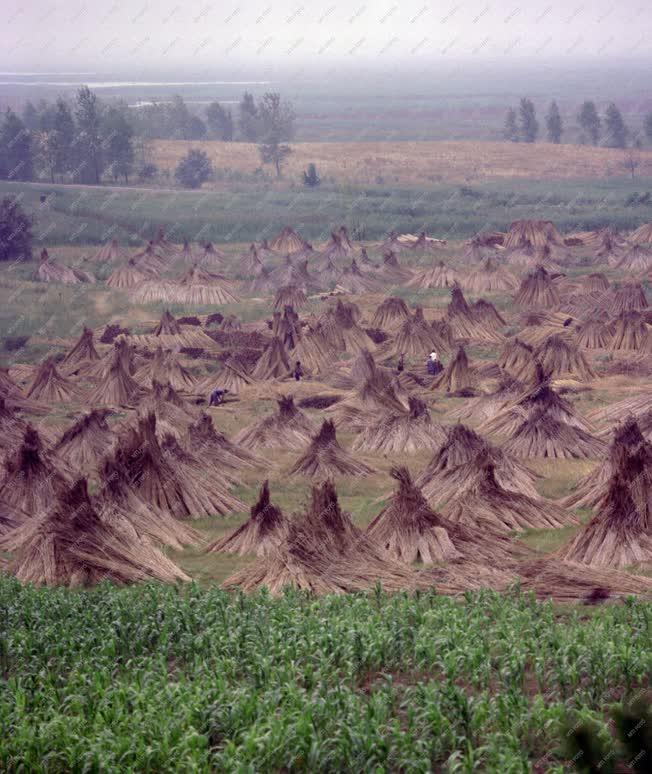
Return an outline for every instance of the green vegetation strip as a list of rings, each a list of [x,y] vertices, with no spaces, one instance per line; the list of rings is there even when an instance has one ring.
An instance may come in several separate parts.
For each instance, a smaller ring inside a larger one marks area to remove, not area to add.
[[[264,595],[231,596],[215,588],[144,586],[121,589],[103,585],[89,592],[26,588],[9,579],[0,579],[0,771],[324,771],[328,772],[439,771],[561,772],[564,724],[571,709],[604,731],[607,705],[638,696],[651,670],[651,604],[630,600],[602,607],[557,609],[525,595],[473,594],[458,602],[432,593],[414,596],[374,594],[316,599],[293,593],[275,601]]]

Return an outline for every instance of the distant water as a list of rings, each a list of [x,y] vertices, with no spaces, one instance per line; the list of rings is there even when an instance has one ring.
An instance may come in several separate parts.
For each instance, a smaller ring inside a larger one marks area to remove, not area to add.
[[[29,73],[0,73],[0,76],[11,75],[24,78],[23,80],[0,80],[0,86],[18,86],[22,85],[64,87],[77,86],[83,84],[92,89],[140,87],[164,87],[169,86],[173,87],[188,86],[242,86],[269,85],[271,81],[224,81],[220,80],[210,81],[122,81],[118,80],[110,81],[90,81],[82,77],[85,74],[79,74],[79,78],[75,80],[34,80],[35,76],[41,78],[45,75],[59,75],[54,73],[39,74]],[[60,75],[78,75],[73,73],[65,74]]]

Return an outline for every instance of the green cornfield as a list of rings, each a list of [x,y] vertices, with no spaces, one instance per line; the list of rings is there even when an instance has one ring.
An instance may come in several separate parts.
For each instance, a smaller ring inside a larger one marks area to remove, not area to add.
[[[0,581],[0,772],[216,771],[221,772],[560,772],[565,770],[562,733],[569,713],[596,724],[608,735],[607,710],[642,695],[652,668],[652,604],[631,600],[595,607],[562,607],[540,602],[516,590],[505,595],[483,591],[455,600],[434,594],[386,595],[379,589],[371,594],[317,599],[294,592],[280,598],[228,594],[214,587],[145,585],[121,589],[106,584],[90,591],[31,588],[4,577]]]

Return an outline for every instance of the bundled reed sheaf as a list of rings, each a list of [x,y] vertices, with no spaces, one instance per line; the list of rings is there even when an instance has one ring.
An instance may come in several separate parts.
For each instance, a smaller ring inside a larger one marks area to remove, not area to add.
[[[278,253],[285,254],[291,254],[302,249],[304,245],[304,241],[298,233],[294,231],[291,227],[285,225],[280,232],[270,239],[268,245],[270,249]]]
[[[475,470],[471,472],[467,480],[447,503],[443,511],[450,521],[466,525],[471,528],[477,526],[479,521],[491,525],[492,529],[505,533],[530,529],[554,529],[564,527],[576,522],[574,518],[567,514],[559,507],[540,498],[532,498],[522,493],[506,490],[497,482],[494,465],[487,454],[478,456],[474,461]]]
[[[408,287],[414,287],[423,289],[440,288],[449,288],[459,281],[459,274],[453,269],[440,260],[434,263],[426,269],[416,272],[412,279],[407,284]]]
[[[377,308],[371,323],[373,327],[384,329],[391,328],[399,326],[410,317],[410,312],[406,303],[401,298],[390,296],[385,299]]]
[[[607,278],[603,273],[596,272],[588,275],[582,279],[582,288],[586,293],[599,292],[604,292],[608,290],[610,286],[609,280]]]
[[[544,220],[519,220],[511,223],[508,231],[503,240],[503,246],[506,248],[521,247],[529,245],[536,247],[543,247],[547,245],[551,245],[564,246],[563,238],[552,222]]]
[[[608,324],[607,324],[598,316],[592,317],[576,326],[574,332],[574,338],[578,347],[589,349],[603,349],[608,347],[612,341],[613,335]]]
[[[133,263],[137,269],[147,274],[157,276],[166,269],[168,258],[158,251],[156,246],[151,240],[143,250],[139,251],[132,256]]]
[[[621,286],[604,293],[600,300],[599,304],[600,308],[609,314],[614,315],[629,311],[642,311],[648,308],[648,303],[643,289],[640,283],[627,283]]]
[[[652,244],[652,222],[650,223],[643,224],[633,232],[628,239],[635,244]]]
[[[498,265],[492,258],[487,258],[479,269],[475,270],[466,276],[460,277],[460,284],[466,290],[476,294],[480,293],[491,292],[497,293],[515,291],[519,284],[515,277],[507,270]]]
[[[207,242],[204,247],[198,258],[198,263],[204,266],[209,266],[213,268],[220,268],[223,264],[225,256],[223,252],[216,248],[211,242]]]
[[[614,264],[614,268],[620,269],[633,272],[647,272],[652,266],[652,251],[639,245],[634,245],[625,252]]]
[[[475,525],[477,532],[463,525],[455,524],[431,508],[421,491],[413,482],[407,468],[395,466],[390,473],[397,483],[397,489],[387,505],[369,525],[366,535],[381,548],[388,558],[408,564],[419,562],[425,565],[461,561],[505,566],[512,563],[517,552],[510,540],[492,530],[487,523],[480,521]]]
[[[228,553],[242,556],[249,554],[263,557],[279,546],[287,538],[287,522],[281,510],[270,501],[269,482],[265,480],[260,490],[258,499],[250,510],[250,517],[233,532],[211,544],[207,549],[207,553]]]
[[[506,325],[506,321],[498,311],[494,305],[484,299],[480,298],[470,307],[472,316],[479,322],[496,332],[500,332]]]
[[[579,427],[564,422],[554,417],[551,412],[542,407],[529,413],[517,426],[504,445],[505,451],[522,458],[598,458],[604,453],[605,445],[601,440]]]
[[[34,518],[41,516],[63,490],[68,483],[64,474],[57,468],[55,460],[45,451],[42,440],[38,433],[31,425],[27,425],[19,447],[5,462],[4,474],[0,480],[0,499],[10,506],[14,507]]]
[[[560,297],[552,282],[552,278],[543,266],[539,265],[534,271],[526,276],[522,281],[519,289],[514,298],[516,304],[522,307],[528,307],[538,309],[553,309],[559,306],[561,302]]]
[[[79,418],[74,424],[65,431],[55,445],[53,449],[58,458],[62,459],[71,469],[91,476],[112,445],[115,437],[107,422],[107,418],[112,413],[105,409],[93,410]]]
[[[365,426],[355,440],[352,447],[354,451],[388,454],[413,454],[423,450],[436,451],[446,439],[446,432],[443,427],[433,422],[426,404],[418,398],[410,396],[408,410],[380,416],[370,424]]]
[[[155,381],[162,384],[169,383],[175,390],[184,391],[192,391],[196,384],[196,378],[181,363],[177,355],[171,351],[158,347],[151,359],[147,360],[143,366],[137,370],[134,376],[135,381],[142,387],[150,389]]]
[[[359,310],[356,306],[338,299],[336,305],[330,308],[327,313],[320,318],[323,330],[331,346],[339,352],[359,353],[364,350],[372,352],[376,350],[376,345],[358,323]]]
[[[202,468],[203,464],[176,444],[171,436],[166,436],[166,454],[157,440],[155,414],[149,414],[146,418],[140,419],[137,427],[129,429],[116,448],[116,462],[126,471],[127,479],[137,495],[143,500],[171,516],[182,519],[192,519],[225,514],[232,511],[241,511],[245,509],[244,504],[228,492],[226,481],[213,470],[210,478]]]
[[[262,464],[261,460],[241,445],[231,441],[223,433],[216,429],[210,416],[202,412],[197,420],[188,427],[186,440],[188,449],[195,455],[209,464],[217,471],[218,475],[224,478],[235,479],[240,475],[242,470],[254,470]]]
[[[306,447],[315,433],[316,429],[310,418],[295,405],[293,396],[289,395],[280,397],[278,401],[278,410],[273,414],[240,431],[234,441],[248,449],[269,448],[298,450]]]
[[[390,249],[383,254],[383,262],[378,271],[378,273],[385,283],[395,285],[402,285],[407,283],[412,279],[413,275],[412,271],[408,268],[400,264],[395,251]]]
[[[595,378],[595,374],[584,355],[573,342],[559,335],[555,334],[547,338],[535,351],[534,355],[540,364],[545,374],[551,378],[558,378],[569,377],[585,381]]]
[[[274,379],[281,379],[287,376],[290,371],[290,363],[287,351],[281,339],[275,336],[265,349],[256,364],[251,374],[253,380],[260,381]]]
[[[78,387],[69,379],[60,374],[53,358],[48,358],[40,364],[26,393],[26,397],[46,403],[59,403],[70,402],[79,398]]]
[[[410,568],[391,560],[360,530],[353,524],[349,515],[341,511],[333,482],[327,481],[321,485],[313,487],[311,501],[305,512],[288,523],[287,535],[278,546],[256,562],[238,571],[225,582],[224,587],[252,591],[265,586],[274,597],[289,587],[305,590],[315,594],[342,593],[368,590],[379,584],[388,591],[405,590],[413,587],[415,574]]]
[[[451,426],[446,441],[434,455],[429,463],[417,478],[416,483],[422,490],[427,499],[434,503],[445,502],[456,494],[478,468],[478,460],[488,460],[493,463],[496,480],[502,488],[513,492],[526,494],[532,498],[539,498],[535,485],[538,476],[519,460],[498,447],[492,445],[472,430],[461,424]]]
[[[306,306],[308,300],[306,294],[302,288],[292,284],[278,288],[275,296],[274,305],[274,309],[282,309],[288,305],[295,309],[300,309]]]
[[[290,468],[290,476],[299,474],[314,477],[328,478],[340,475],[347,475],[357,477],[367,476],[374,472],[372,468],[358,460],[342,448],[337,440],[335,425],[332,420],[325,420],[317,434],[313,436],[308,448]]]
[[[92,406],[134,406],[138,401],[142,392],[140,387],[130,374],[129,365],[129,354],[127,345],[123,342],[121,346],[115,348],[111,356],[111,360],[108,368],[98,380],[97,386],[87,395],[87,403]]]
[[[422,359],[433,350],[440,352],[449,352],[451,348],[449,341],[439,334],[437,330],[428,324],[423,315],[422,307],[417,307],[413,316],[409,316],[401,325],[396,332],[392,340],[384,348],[384,354],[391,356],[404,355]]]
[[[457,421],[463,421],[484,422],[494,417],[507,406],[523,394],[523,384],[519,381],[508,375],[501,378],[495,390],[477,397],[465,400],[463,404],[448,413],[448,417]]]
[[[612,475],[596,515],[588,524],[584,525],[571,541],[558,552],[560,559],[598,567],[621,569],[638,564],[649,564],[652,560],[652,530],[650,520],[650,499],[646,491],[643,503],[636,496],[635,488],[640,488],[640,482],[636,482],[627,466],[619,465]],[[648,469],[646,485],[648,491],[652,478]],[[626,454],[622,456],[625,461],[630,461]]]
[[[635,417],[630,415],[619,425],[615,428],[609,450],[605,459],[577,483],[572,493],[563,499],[562,504],[568,508],[592,508],[602,501],[608,490],[609,483],[612,477],[616,473],[624,455],[633,460],[646,461],[646,476],[652,473],[652,446],[647,442]]]
[[[536,369],[533,347],[516,337],[507,341],[498,357],[497,362],[498,366],[519,381],[528,381],[534,376]]]
[[[113,271],[108,277],[106,281],[107,286],[116,289],[131,289],[137,287],[146,280],[151,279],[159,274],[157,272],[142,266],[138,266],[134,258],[130,258],[122,265]]]
[[[477,380],[472,368],[469,365],[469,363],[464,346],[459,346],[455,355],[446,366],[442,372],[433,380],[432,387],[436,389],[445,389],[446,393],[459,394],[474,389]]]
[[[349,293],[358,294],[371,293],[379,290],[382,284],[369,274],[363,274],[356,260],[352,259],[350,266],[344,267],[337,278],[337,287]]]
[[[176,287],[170,300],[183,305],[222,305],[232,303],[237,303],[240,299],[234,290],[233,285],[220,275],[211,274],[196,264],[185,271],[177,281]]]
[[[64,365],[69,369],[71,367],[87,361],[96,361],[100,359],[100,356],[95,348],[93,341],[94,335],[91,329],[84,327],[81,336],[72,348],[68,351],[63,360]]]
[[[119,245],[117,239],[113,238],[102,246],[98,251],[92,259],[100,264],[122,262],[129,259],[129,253]]]
[[[34,276],[35,281],[48,282],[56,282],[64,284],[95,283],[95,278],[86,272],[63,265],[50,257],[47,250],[43,249],[40,256],[39,262],[39,266]]]
[[[322,324],[318,322],[312,326],[308,326],[307,333],[304,329],[301,337],[292,353],[293,358],[300,361],[311,373],[318,374],[326,371],[331,368],[337,359],[337,353],[329,341],[323,330]]]
[[[169,582],[189,579],[178,567],[150,542],[140,540],[134,532],[101,519],[89,497],[86,479],[80,479],[73,485],[65,488],[50,504],[47,512],[43,517],[29,520],[11,535],[16,555],[11,566],[11,571],[20,582],[51,586],[90,586],[106,580],[121,584],[150,580]]]
[[[451,327],[454,336],[458,338],[497,343],[502,340],[502,336],[474,317],[473,313],[466,300],[460,287],[456,285],[451,288],[451,300],[447,307],[446,318]]]
[[[350,430],[360,431],[377,421],[378,417],[387,414],[401,414],[408,408],[408,397],[398,381],[386,370],[377,368],[372,360],[373,369],[370,374],[358,384],[356,375],[352,374],[356,386],[350,395],[327,411],[337,424]]]
[[[615,321],[613,335],[609,348],[613,351],[634,351],[642,353],[652,351],[652,337],[650,334],[650,327],[645,322],[641,314],[635,311],[621,312]]]

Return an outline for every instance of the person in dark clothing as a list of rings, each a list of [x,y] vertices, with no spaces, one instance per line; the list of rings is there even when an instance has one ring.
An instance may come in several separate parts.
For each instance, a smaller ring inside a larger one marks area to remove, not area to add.
[[[443,367],[440,361],[439,361],[437,353],[434,351],[430,353],[430,354],[427,360],[426,366],[428,374],[433,376],[443,370]]]
[[[303,369],[300,361],[296,361],[296,362],[293,373],[294,378],[297,382],[301,380],[304,374],[303,373]]]
[[[402,373],[403,372],[405,367],[404,360],[404,356],[405,355],[401,354],[398,361],[397,367],[397,371],[398,373]]]
[[[218,406],[224,402],[224,396],[229,392],[228,389],[222,389],[216,388],[210,393],[209,400],[209,406]]]

